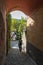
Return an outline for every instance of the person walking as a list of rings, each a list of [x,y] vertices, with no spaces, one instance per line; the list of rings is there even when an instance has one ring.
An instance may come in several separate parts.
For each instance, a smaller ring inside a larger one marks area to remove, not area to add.
[[[21,53],[22,47],[22,41],[20,37],[19,44],[19,49]]]

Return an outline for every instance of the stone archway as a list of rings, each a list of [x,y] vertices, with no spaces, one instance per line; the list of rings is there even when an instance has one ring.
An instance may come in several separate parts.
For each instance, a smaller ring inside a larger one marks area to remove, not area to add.
[[[32,26],[31,25],[29,26],[28,21],[27,21],[28,26],[27,26],[27,51],[32,56],[33,59],[38,62],[37,63],[41,64],[40,63],[43,63],[42,61],[43,60],[42,57],[43,57],[43,30],[42,29],[43,28],[43,24],[42,24],[43,23],[43,18],[42,17],[43,17],[43,12],[42,12],[43,11],[43,6],[40,5],[39,7],[34,9],[33,11],[32,10],[30,12],[27,10],[28,7],[26,6],[27,8],[24,8],[25,6],[22,8],[22,7],[17,7],[17,8],[14,8],[15,11],[16,9],[22,10],[23,12],[27,12],[30,17],[29,21],[31,22],[31,21],[34,22],[34,25]],[[13,6],[10,9],[6,9],[10,11],[13,9]],[[28,30],[30,28],[30,30]],[[26,9],[26,11],[25,10]],[[40,56],[40,55],[42,55]],[[39,63],[39,62],[41,62]],[[19,5],[20,6],[20,5]],[[24,8],[24,9],[23,8]],[[29,9],[30,10],[30,9]],[[7,11],[8,12],[8,11]],[[32,12],[31,12],[32,11]],[[31,13],[30,12],[31,12]],[[30,13],[30,14],[29,14]],[[30,20],[31,19],[31,20]],[[38,60],[37,60],[38,59]],[[40,59],[41,59],[41,60]]]
[[[5,54],[5,37],[4,39],[5,35],[5,26],[3,16],[0,10],[0,65],[3,65],[3,61]]]
[[[5,13],[7,14],[9,11],[13,10],[14,7],[14,10],[18,9],[26,13],[28,15],[36,22],[34,23],[35,25],[33,27],[30,27],[31,30],[28,30],[29,27],[29,24],[27,28],[27,38],[29,38],[27,39],[28,40],[28,44],[27,45],[28,47],[27,48],[28,49],[28,53],[30,53],[34,59],[41,63],[42,63],[43,60],[42,58],[43,58],[43,0],[33,0],[33,1],[32,0],[26,0],[24,1],[24,0],[0,0],[0,8],[2,10],[2,13],[0,12],[0,65],[3,65],[1,64],[3,61],[2,60],[5,55],[5,49],[6,49],[5,44],[6,43],[5,41],[6,41],[6,34],[8,33],[6,32],[7,26],[6,26],[7,23],[6,23],[6,21],[2,20],[7,18],[5,18],[6,16],[4,18],[3,17],[5,15]],[[4,14],[3,16],[2,13]],[[30,44],[29,44],[30,41]],[[8,2],[10,2],[8,3]],[[4,4],[4,3],[6,3]],[[5,8],[4,7],[5,6]],[[3,11],[5,11],[3,12]],[[37,24],[37,23],[39,23]],[[29,32],[31,32],[29,33]],[[29,46],[29,45],[31,45]],[[35,46],[33,47],[33,46]],[[37,50],[39,50],[37,51]],[[37,54],[35,55],[35,54]],[[42,7],[42,8],[41,7]],[[28,21],[27,21],[28,22]],[[42,65],[43,65],[43,64]]]

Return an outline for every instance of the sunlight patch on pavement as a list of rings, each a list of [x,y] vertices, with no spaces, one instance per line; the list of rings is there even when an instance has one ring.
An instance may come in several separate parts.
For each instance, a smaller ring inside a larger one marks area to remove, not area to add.
[[[19,49],[19,47],[10,47],[14,49]]]

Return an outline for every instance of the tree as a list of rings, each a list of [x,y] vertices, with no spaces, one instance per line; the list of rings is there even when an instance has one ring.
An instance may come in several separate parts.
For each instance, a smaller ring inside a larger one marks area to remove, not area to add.
[[[26,21],[22,16],[21,20],[16,19],[12,19],[11,25],[11,29],[12,31],[16,31],[17,39],[20,39],[21,35],[24,29],[25,31],[26,27]]]

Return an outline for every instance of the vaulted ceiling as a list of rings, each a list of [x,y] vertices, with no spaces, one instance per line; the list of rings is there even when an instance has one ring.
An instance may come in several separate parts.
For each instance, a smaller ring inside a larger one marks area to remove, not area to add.
[[[21,10],[27,14],[27,13],[32,11],[37,8],[43,4],[43,0],[5,0],[0,0],[0,3],[2,1],[4,3],[5,1],[6,12],[7,12],[14,10],[18,10],[16,9]]]

